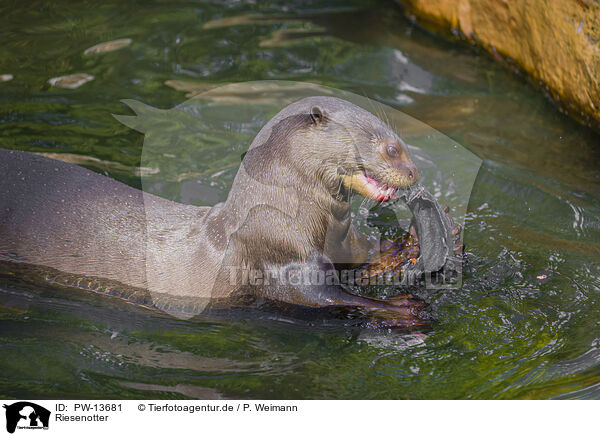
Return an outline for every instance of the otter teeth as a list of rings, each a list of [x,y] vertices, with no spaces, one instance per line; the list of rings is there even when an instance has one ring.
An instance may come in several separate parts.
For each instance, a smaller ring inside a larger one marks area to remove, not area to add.
[[[394,190],[394,188],[387,185],[388,184],[383,184],[379,185],[379,183],[377,187],[379,190],[384,196],[389,197],[393,194]]]
[[[388,198],[392,196],[394,192],[394,188],[390,187],[384,185],[383,190],[382,188],[382,192],[386,198],[387,196]]]
[[[395,187],[391,187],[386,184],[380,182],[376,179],[369,173],[364,173],[368,183],[372,185],[375,188],[378,195],[376,195],[378,201],[386,201],[393,197],[395,191]]]

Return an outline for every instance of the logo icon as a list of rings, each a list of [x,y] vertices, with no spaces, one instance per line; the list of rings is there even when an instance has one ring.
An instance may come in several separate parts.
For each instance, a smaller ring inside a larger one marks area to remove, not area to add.
[[[48,429],[49,421],[51,412],[45,408],[34,403],[22,401],[7,405],[2,405],[6,410],[6,428],[9,433],[14,433],[16,428],[23,429]]]

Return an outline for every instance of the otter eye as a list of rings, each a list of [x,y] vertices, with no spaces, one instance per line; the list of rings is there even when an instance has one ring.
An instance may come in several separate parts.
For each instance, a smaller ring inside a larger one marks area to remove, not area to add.
[[[394,158],[398,157],[400,153],[398,149],[396,147],[392,146],[388,146],[387,149],[387,153],[390,157]]]

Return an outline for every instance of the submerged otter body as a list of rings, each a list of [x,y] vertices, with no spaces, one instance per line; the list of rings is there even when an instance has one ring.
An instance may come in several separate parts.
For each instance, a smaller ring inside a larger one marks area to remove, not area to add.
[[[315,269],[328,272],[341,265],[361,265],[379,250],[352,227],[350,220],[349,192],[355,191],[376,201],[386,201],[416,180],[418,171],[410,159],[405,143],[385,124],[370,113],[346,101],[330,97],[309,97],[287,106],[267,123],[256,137],[244,158],[226,201],[211,208],[179,204],[138,190],[84,168],[21,151],[0,150],[0,259],[41,265],[74,275],[106,279],[162,295],[202,300],[200,309],[214,299],[223,300],[242,292],[269,299],[310,306],[343,305],[385,308],[401,312],[406,311],[405,305],[364,298],[349,293],[337,284],[313,285],[281,283],[275,279],[256,286],[247,283],[247,270]]]

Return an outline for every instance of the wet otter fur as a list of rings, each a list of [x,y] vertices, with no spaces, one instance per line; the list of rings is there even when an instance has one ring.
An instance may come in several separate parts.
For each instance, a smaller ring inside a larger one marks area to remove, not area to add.
[[[277,271],[285,275],[291,270],[332,272],[335,268],[362,265],[380,251],[351,226],[349,198],[352,191],[377,201],[386,201],[394,197],[397,191],[411,185],[419,175],[405,144],[389,126],[369,112],[341,99],[330,97],[309,97],[287,106],[265,125],[254,140],[243,160],[227,200],[212,207],[198,207],[176,203],[138,190],[84,168],[21,151],[0,150],[0,258],[44,266],[73,275],[106,279],[136,288],[147,289],[157,302],[165,297],[194,301],[197,313],[216,301],[231,301],[241,294],[306,306],[357,306],[369,309],[385,309],[401,317],[414,317],[414,310],[408,299],[382,301],[353,295],[336,283],[315,284],[281,282],[276,275],[258,285],[247,284],[246,271]]]

